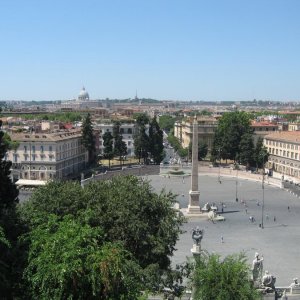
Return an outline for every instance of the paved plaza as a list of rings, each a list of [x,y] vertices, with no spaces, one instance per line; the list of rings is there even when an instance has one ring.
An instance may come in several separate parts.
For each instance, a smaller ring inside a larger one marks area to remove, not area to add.
[[[243,179],[238,179],[237,189],[239,202],[236,202],[236,177],[221,177],[221,185],[216,176],[204,175],[200,173],[199,178],[200,202],[202,207],[206,202],[214,203],[221,208],[221,201],[226,205],[223,215],[227,221],[213,223],[205,217],[191,217],[183,227],[186,232],[182,234],[177,244],[177,250],[174,254],[173,264],[184,262],[187,256],[191,256],[191,249],[192,245],[191,230],[197,226],[204,230],[204,236],[202,242],[202,249],[217,253],[223,256],[244,251],[251,265],[256,251],[264,256],[264,268],[277,277],[276,286],[288,286],[294,277],[300,277],[300,199],[284,190],[270,185],[265,185],[264,229],[259,228],[262,218],[262,201],[263,195],[261,183]],[[160,191],[163,188],[176,194],[181,208],[186,208],[188,204],[188,195],[190,188],[190,177],[165,178],[158,175],[147,176],[156,191]],[[250,216],[254,217],[255,221],[250,223]],[[223,236],[224,243],[220,242]],[[241,203],[242,199],[245,204]]]

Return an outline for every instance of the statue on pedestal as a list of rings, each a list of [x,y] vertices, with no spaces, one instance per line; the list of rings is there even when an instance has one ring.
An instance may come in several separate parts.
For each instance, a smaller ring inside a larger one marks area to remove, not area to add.
[[[203,237],[203,230],[200,230],[200,229],[197,225],[196,229],[192,229],[192,238],[194,242],[194,244],[197,244],[195,245],[200,246],[201,241]]]
[[[263,268],[263,259],[264,261],[263,255],[260,259],[259,255],[260,254],[256,252],[255,255],[255,257],[252,264],[252,268],[253,280],[255,282],[257,282],[261,281]]]
[[[262,280],[263,287],[266,288],[266,291],[269,292],[275,291],[275,287],[276,277],[272,275],[266,270]]]

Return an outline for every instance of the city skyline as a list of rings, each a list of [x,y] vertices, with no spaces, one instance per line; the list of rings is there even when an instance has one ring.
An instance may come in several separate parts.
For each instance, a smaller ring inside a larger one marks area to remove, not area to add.
[[[157,1],[88,1],[83,4],[81,1],[55,1],[47,2],[34,0],[25,2],[4,2],[0,4],[2,15],[0,22],[0,29],[3,43],[1,48],[0,63],[2,71],[0,77],[1,84],[0,100],[65,100],[77,98],[80,89],[84,84],[92,99],[119,99],[134,98],[137,89],[138,97],[165,100],[243,101],[257,99],[277,101],[300,101],[300,86],[298,82],[300,66],[298,56],[300,45],[299,33],[300,23],[297,15],[300,5],[296,0],[283,1],[275,0],[241,2],[237,0],[219,1]]]

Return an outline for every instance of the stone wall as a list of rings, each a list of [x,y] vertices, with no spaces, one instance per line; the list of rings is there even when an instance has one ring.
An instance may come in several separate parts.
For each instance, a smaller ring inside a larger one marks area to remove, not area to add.
[[[158,165],[144,165],[140,166],[134,166],[129,168],[125,166],[122,170],[118,170],[108,171],[104,173],[96,174],[89,178],[81,180],[81,185],[82,187],[89,183],[93,181],[106,180],[110,179],[115,176],[123,176],[130,175],[139,176],[154,175],[158,175],[160,170],[160,166]]]

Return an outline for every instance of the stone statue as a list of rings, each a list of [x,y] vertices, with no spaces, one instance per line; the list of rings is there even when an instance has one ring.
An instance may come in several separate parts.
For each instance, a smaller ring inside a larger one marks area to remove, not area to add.
[[[293,281],[294,282],[290,284],[290,286],[291,288],[298,287],[300,288],[300,285],[298,281],[298,278],[294,278]]]
[[[256,252],[255,255],[255,257],[252,264],[252,268],[253,280],[255,282],[260,281],[262,277],[263,265],[263,255],[260,259],[259,255],[260,254]]]
[[[203,235],[203,230],[200,230],[200,229],[197,225],[196,229],[192,229],[192,238],[194,242],[194,245],[195,243],[198,247],[200,245]]]
[[[263,276],[262,283],[264,288],[266,288],[266,292],[270,292],[275,291],[275,287],[276,277],[268,273],[270,272],[266,271],[265,270],[265,275]]]

